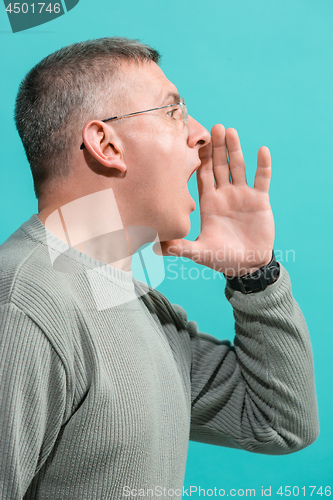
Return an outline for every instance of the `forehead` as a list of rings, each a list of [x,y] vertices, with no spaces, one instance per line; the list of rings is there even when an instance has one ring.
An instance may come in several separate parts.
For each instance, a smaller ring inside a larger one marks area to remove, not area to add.
[[[164,101],[169,100],[172,104],[179,93],[176,86],[167,78],[162,70],[156,63],[149,61],[150,62],[128,63],[122,65],[120,72],[121,87],[127,98],[131,101],[142,104],[147,103],[147,105],[160,106],[164,104]]]

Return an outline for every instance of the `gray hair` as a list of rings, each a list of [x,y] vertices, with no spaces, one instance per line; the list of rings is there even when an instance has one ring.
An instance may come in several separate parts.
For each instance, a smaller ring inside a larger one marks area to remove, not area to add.
[[[144,62],[151,61],[158,63],[160,59],[159,52],[138,41],[119,37],[109,37],[73,44],[57,51],[48,56],[31,69],[22,82],[16,99],[15,116],[16,127],[23,143],[33,176],[35,194],[39,199],[45,185],[54,180],[60,180],[68,175],[70,168],[70,151],[77,139],[75,132],[90,119],[95,118],[97,113],[102,113],[101,104],[106,100],[100,97],[112,93],[109,82],[117,77],[117,71],[122,62]]]

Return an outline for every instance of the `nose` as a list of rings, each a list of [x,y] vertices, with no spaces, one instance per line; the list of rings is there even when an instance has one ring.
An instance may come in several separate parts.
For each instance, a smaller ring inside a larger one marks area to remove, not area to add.
[[[193,148],[198,147],[198,149],[205,146],[209,143],[211,139],[210,134],[206,128],[204,127],[191,116],[189,116],[188,119],[188,140],[187,140],[189,147]]]

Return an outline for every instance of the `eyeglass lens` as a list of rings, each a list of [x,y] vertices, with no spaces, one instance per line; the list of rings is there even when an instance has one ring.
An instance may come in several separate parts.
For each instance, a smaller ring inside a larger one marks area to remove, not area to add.
[[[180,99],[180,104],[182,115],[182,119],[185,125],[187,126],[188,124],[188,114],[185,102],[183,98]]]

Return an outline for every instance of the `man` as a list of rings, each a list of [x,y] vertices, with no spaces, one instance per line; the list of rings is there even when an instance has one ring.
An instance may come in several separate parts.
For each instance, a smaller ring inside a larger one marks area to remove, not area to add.
[[[185,102],[158,66],[158,52],[135,41],[112,37],[69,46],[47,57],[30,72],[21,85],[16,104],[16,122],[32,171],[39,210],[1,246],[1,459],[2,499],[118,499],[134,495],[149,498],[161,493],[170,498],[180,498],[189,439],[269,454],[289,453],[305,447],[317,438],[318,426],[311,348],[304,318],[292,296],[287,272],[273,257],[274,225],[269,201],[270,157],[268,148],[260,148],[254,189],[246,184],[244,161],[236,131],[217,124],[210,134],[187,113]],[[171,306],[163,295],[132,278],[130,267],[136,250],[153,241],[158,253],[184,255],[227,275],[226,296],[235,310],[236,334],[234,345],[200,333],[180,306]],[[196,208],[187,188],[188,179],[197,170],[202,231],[194,243],[184,240],[190,229],[189,214]]]

